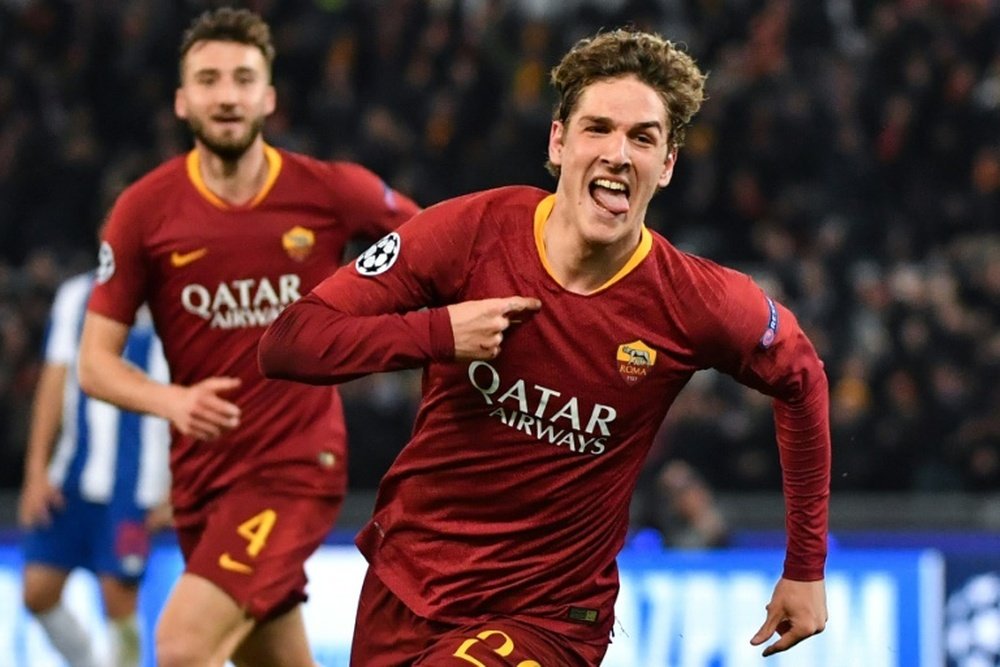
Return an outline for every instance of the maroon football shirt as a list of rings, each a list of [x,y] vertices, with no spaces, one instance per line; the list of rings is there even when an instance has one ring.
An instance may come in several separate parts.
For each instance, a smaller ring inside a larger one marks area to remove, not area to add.
[[[242,379],[241,387],[225,397],[240,405],[243,421],[236,430],[212,442],[197,441],[174,433],[171,455],[174,506],[182,512],[247,472],[272,476],[301,493],[329,494],[343,491],[346,475],[346,436],[339,396],[334,389],[264,379],[257,368],[257,343],[266,326],[286,307],[339,267],[346,243],[353,237],[377,238],[400,224],[418,210],[412,201],[388,188],[377,176],[356,164],[323,162],[266,146],[270,178],[256,198],[244,206],[230,206],[210,192],[201,179],[196,152],[170,160],[127,189],[117,201],[103,236],[99,274],[88,309],[129,325],[139,304],[148,300],[175,383],[189,385],[211,376],[234,376]]]
[[[824,577],[830,457],[827,386],[821,362],[790,312],[763,293],[748,276],[681,252],[655,233],[644,230],[639,248],[623,270],[599,290],[586,296],[565,291],[548,271],[542,231],[555,199],[534,188],[513,187],[474,194],[431,207],[326,281],[280,317],[261,340],[261,363],[267,374],[321,383],[342,380],[362,373],[426,364],[424,394],[413,437],[383,479],[373,520],[360,532],[357,543],[385,584],[420,616],[461,624],[494,613],[525,617],[574,637],[607,637],[619,584],[615,559],[627,536],[629,503],[646,454],[670,404],[695,371],[712,366],[773,397],[788,513],[787,577],[806,581]],[[498,359],[457,364],[446,304],[509,295],[538,297],[543,307],[506,331]]]

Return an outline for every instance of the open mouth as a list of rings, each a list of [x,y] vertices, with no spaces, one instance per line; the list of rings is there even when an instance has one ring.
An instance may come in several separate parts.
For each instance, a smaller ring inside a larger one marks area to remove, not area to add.
[[[589,184],[590,195],[599,206],[614,215],[627,213],[629,209],[629,198],[630,192],[629,188],[625,183],[605,178],[596,178]]]

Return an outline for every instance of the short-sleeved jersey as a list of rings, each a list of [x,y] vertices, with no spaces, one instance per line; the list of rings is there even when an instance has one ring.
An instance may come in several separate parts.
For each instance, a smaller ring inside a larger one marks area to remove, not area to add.
[[[533,188],[513,187],[471,195],[430,207],[321,285],[271,327],[261,344],[261,362],[266,372],[316,382],[337,381],[363,373],[425,363],[424,394],[412,438],[382,480],[373,517],[356,540],[380,579],[418,615],[447,622],[472,622],[490,614],[524,616],[572,637],[608,637],[618,585],[615,559],[628,529],[628,506],[646,454],[670,404],[696,370],[714,367],[776,398],[775,409],[790,521],[786,577],[821,579],[825,560],[829,454],[826,381],[820,361],[790,312],[769,298],[748,276],[679,251],[659,235],[644,229],[638,249],[620,272],[594,293],[583,295],[564,290],[549,270],[542,234],[555,198]],[[496,360],[456,364],[447,304],[514,295],[537,297],[543,303],[539,312],[515,314]]]
[[[203,442],[174,433],[171,452],[172,498],[179,517],[245,474],[264,475],[298,493],[328,495],[343,493],[346,482],[346,437],[339,397],[332,388],[316,389],[289,382],[264,380],[256,366],[258,337],[281,310],[339,267],[348,240],[357,237],[377,238],[415,213],[418,207],[363,167],[350,163],[327,163],[267,146],[268,180],[258,195],[244,206],[229,205],[209,190],[201,177],[196,150],[165,163],[127,189],[115,204],[103,235],[97,281],[88,309],[128,325],[139,303],[148,302],[175,382],[187,386],[214,375],[241,378],[241,386],[225,396],[242,408],[241,426],[215,441]]]
[[[69,495],[78,495],[89,502],[121,505],[121,512],[131,515],[165,500],[170,478],[168,471],[169,427],[165,420],[121,410],[105,402],[88,397],[80,388],[76,370],[83,319],[94,278],[93,271],[68,279],[58,288],[52,307],[46,334],[44,357],[45,363],[66,366],[60,434],[47,469],[50,481]],[[169,381],[167,367],[160,343],[154,332],[148,311],[143,307],[130,331],[123,354],[128,361],[160,381]]]

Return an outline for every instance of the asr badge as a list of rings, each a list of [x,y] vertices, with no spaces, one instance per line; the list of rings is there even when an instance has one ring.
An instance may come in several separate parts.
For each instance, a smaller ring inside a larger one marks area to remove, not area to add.
[[[282,245],[287,254],[293,259],[300,262],[305,260],[311,253],[315,244],[315,233],[311,230],[297,225],[285,232],[282,237]]]
[[[639,340],[619,345],[616,356],[619,372],[630,385],[647,376],[656,361],[656,351]]]

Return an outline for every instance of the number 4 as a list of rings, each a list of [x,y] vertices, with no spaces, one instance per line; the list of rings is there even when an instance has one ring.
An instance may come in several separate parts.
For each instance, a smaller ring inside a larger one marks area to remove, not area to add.
[[[246,552],[252,557],[256,557],[264,547],[268,537],[276,522],[277,516],[275,511],[271,509],[266,509],[238,526],[237,533],[248,541]]]

